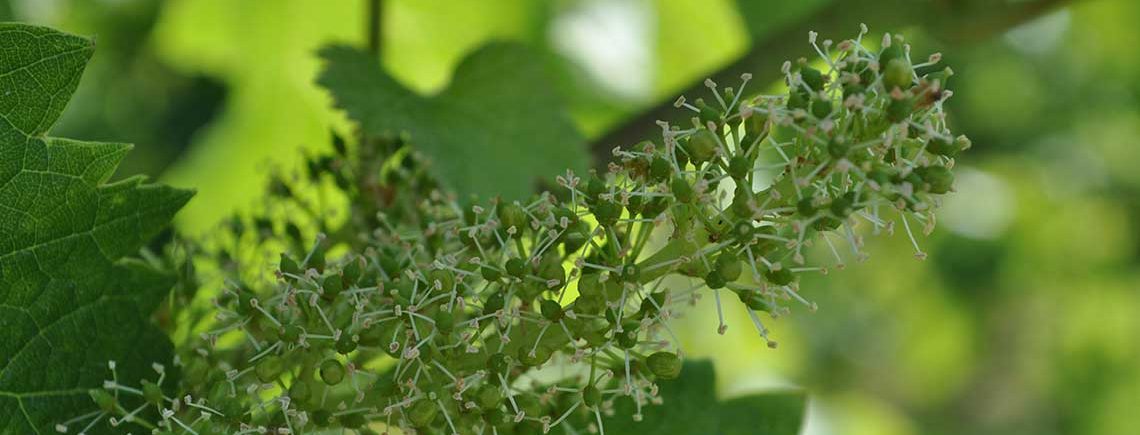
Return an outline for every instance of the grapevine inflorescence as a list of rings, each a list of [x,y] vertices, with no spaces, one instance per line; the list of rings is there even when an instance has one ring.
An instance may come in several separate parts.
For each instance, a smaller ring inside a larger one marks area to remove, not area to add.
[[[234,229],[203,243],[202,255],[225,277],[213,310],[181,313],[197,320],[181,355],[182,393],[168,398],[151,382],[135,388],[111,380],[91,394],[104,416],[137,423],[161,433],[303,433],[328,426],[367,432],[386,426],[412,433],[509,434],[545,433],[555,428],[604,433],[603,416],[613,413],[615,401],[632,400],[639,420],[642,407],[658,402],[657,381],[679,376],[683,356],[667,321],[702,294],[711,293],[721,314],[731,298],[741,302],[764,341],[775,348],[759,312],[774,317],[787,313],[786,302],[815,306],[799,293],[798,275],[827,272],[827,267],[806,265],[804,248],[824,243],[843,265],[836,243],[845,244],[862,258],[859,225],[889,232],[899,220],[913,242],[912,224],[932,228],[938,196],[952,190],[954,157],[971,144],[949,133],[942,110],[950,69],[937,69],[938,55],[915,65],[902,38],[886,35],[877,51],[863,45],[866,28],[855,40],[810,42],[821,59],[784,64],[788,95],[745,97],[748,74],[738,90],[707,82],[712,99],[675,102],[694,116],[686,126],[661,123],[661,139],[615,150],[608,171],[558,176],[558,186],[527,201],[462,202],[441,188],[403,138],[373,138],[352,149],[339,141],[335,153],[312,158],[304,176],[274,182],[274,198],[262,217],[235,220]],[[334,223],[303,189],[325,191],[329,183],[347,199],[347,216]],[[275,252],[271,277],[251,268],[261,253]],[[139,410],[152,406],[159,411],[156,421],[143,421]],[[243,255],[241,246],[259,247]]]

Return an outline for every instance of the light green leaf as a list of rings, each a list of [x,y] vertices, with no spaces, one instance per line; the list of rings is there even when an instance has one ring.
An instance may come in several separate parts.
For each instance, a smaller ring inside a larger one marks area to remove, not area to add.
[[[613,416],[603,418],[606,433],[620,435],[659,434],[664,435],[706,435],[710,434],[729,435],[798,435],[803,416],[805,400],[802,392],[766,392],[718,402],[715,390],[715,375],[712,363],[706,360],[686,362],[679,379],[659,382],[662,404],[642,406],[643,419],[639,423],[630,418],[637,410],[631,398],[618,398],[615,403],[616,411]]]
[[[517,45],[498,43],[487,45],[468,56],[458,67],[451,85],[439,94],[425,97],[408,90],[380,68],[379,63],[366,53],[348,47],[334,46],[321,51],[327,65],[317,82],[331,91],[337,103],[371,135],[409,133],[414,147],[432,159],[434,173],[461,195],[502,196],[507,199],[521,199],[533,193],[536,181],[553,177],[567,169],[583,171],[587,162],[584,140],[566,115],[534,53]]]
[[[0,429],[0,433],[53,433],[54,425],[95,408],[85,392],[108,378],[107,360],[117,360],[121,381],[133,382],[144,376],[152,378],[151,362],[169,363],[172,352],[169,340],[146,320],[148,315],[172,284],[173,278],[141,262],[122,258],[138,251],[192,197],[192,192],[151,184],[138,177],[105,184],[131,146],[125,144],[82,142],[45,136],[69,100],[94,49],[93,41],[45,28],[16,24],[0,24],[0,155]],[[91,434],[105,431],[97,426]]]

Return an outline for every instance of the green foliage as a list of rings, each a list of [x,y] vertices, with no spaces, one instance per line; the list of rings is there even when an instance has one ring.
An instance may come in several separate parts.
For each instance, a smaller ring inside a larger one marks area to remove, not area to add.
[[[509,200],[523,199],[533,192],[536,181],[546,180],[567,169],[582,171],[588,166],[583,139],[560,108],[560,104],[533,52],[513,44],[490,44],[472,53],[458,67],[451,85],[438,95],[423,97],[407,89],[380,68],[377,60],[361,51],[345,47],[331,47],[321,52],[328,65],[318,82],[331,91],[338,104],[372,137],[408,132],[416,141],[416,149],[432,159],[431,172],[460,195],[501,196]]]
[[[571,167],[552,191],[529,196],[534,180],[582,163],[576,131],[557,111],[527,53],[509,45],[493,45],[470,56],[447,91],[427,99],[401,87],[368,56],[340,46],[322,51],[328,66],[321,80],[366,133],[354,149],[340,140],[332,153],[310,157],[305,175],[275,177],[266,209],[289,212],[238,218],[194,255],[225,282],[210,311],[183,310],[181,300],[167,312],[198,332],[180,348],[187,376],[173,397],[194,401],[184,405],[163,395],[170,346],[144,320],[173,281],[157,266],[129,259],[191,197],[188,192],[143,183],[139,177],[105,185],[126,147],[43,138],[72,91],[92,48],[87,41],[38,27],[5,27],[18,50],[7,54],[4,134],[6,222],[3,261],[5,308],[24,312],[2,377],[7,418],[18,412],[33,432],[47,425],[137,425],[146,429],[205,434],[245,430],[303,432],[325,427],[356,429],[370,423],[428,432],[524,434],[586,428],[631,434],[624,425],[650,415],[659,432],[684,434],[753,431],[748,415],[775,411],[761,427],[772,433],[795,432],[802,415],[802,397],[748,398],[717,408],[709,364],[685,372],[669,321],[702,292],[740,300],[760,336],[775,348],[759,315],[783,316],[788,300],[814,308],[799,292],[800,275],[827,271],[826,266],[808,266],[802,250],[838,229],[859,253],[852,229],[862,223],[889,230],[897,218],[914,241],[908,220],[934,225],[930,212],[953,186],[953,159],[928,145],[953,141],[941,110],[945,73],[916,76],[901,38],[885,38],[883,51],[869,51],[858,38],[814,48],[829,68],[823,72],[802,61],[784,66],[788,96],[740,96],[751,75],[736,89],[707,82],[713,98],[675,104],[694,113],[691,126],[661,124],[662,138],[613,151],[616,161],[584,182]],[[323,187],[348,200],[348,221],[327,220],[329,203],[312,204],[302,192]],[[780,174],[769,182],[755,175],[766,158],[779,163]],[[459,195],[498,193],[494,200],[473,206],[455,199]],[[265,276],[251,258],[280,258],[273,276]],[[666,277],[685,277],[700,284],[684,289],[666,283]],[[483,171],[518,177],[503,185],[488,182]],[[87,393],[87,406],[44,402],[46,396],[75,401]],[[42,378],[65,377],[69,387],[48,390]],[[559,376],[539,376],[548,364],[565,368]],[[156,381],[146,374],[146,362],[156,362]],[[662,401],[701,406],[656,408]],[[98,387],[96,367],[108,379]],[[51,355],[62,349],[77,360]],[[317,230],[315,244],[302,233]]]
[[[150,263],[123,258],[133,254],[169,222],[175,212],[191,198],[192,192],[151,184],[138,177],[106,183],[130,145],[76,141],[46,136],[71,96],[94,49],[93,41],[44,28],[17,24],[0,24],[0,38],[6,47],[0,54],[0,213],[0,373],[0,427],[15,433],[48,432],[58,423],[95,408],[86,390],[101,385],[108,374],[108,361],[116,361],[122,382],[134,383],[151,371],[151,363],[169,363],[172,355],[170,341],[146,320],[175,279]]]
[[[668,399],[661,405],[642,408],[640,422],[629,417],[639,413],[632,400],[622,399],[615,405],[616,415],[605,419],[606,432],[620,435],[644,433],[670,435],[714,434],[719,435],[795,435],[799,433],[804,414],[806,401],[803,393],[794,391],[758,393],[726,400],[718,400],[715,390],[716,380],[713,365],[707,361],[687,361],[680,377],[675,380],[660,382],[660,395]]]
[[[557,188],[516,202],[500,197],[474,205],[459,200],[450,187],[458,173],[435,170],[456,166],[456,155],[432,155],[441,138],[492,143],[494,134],[516,129],[525,112],[514,106],[496,118],[475,112],[475,105],[494,115],[502,103],[519,102],[517,93],[501,102],[483,86],[471,91],[465,83],[490,83],[510,74],[485,64],[519,58],[505,45],[472,56],[450,90],[430,100],[401,89],[366,55],[341,47],[322,52],[329,64],[322,80],[363,127],[366,135],[357,145],[338,142],[333,152],[310,156],[304,173],[276,176],[264,212],[232,221],[231,227],[202,243],[201,263],[218,272],[221,284],[214,311],[187,318],[195,331],[208,331],[189,339],[187,393],[215,411],[217,418],[192,423],[197,433],[228,433],[247,426],[305,431],[324,426],[348,428],[371,421],[410,430],[524,435],[559,427],[570,433],[615,420],[613,432],[663,401],[696,399],[711,407],[712,384],[704,377],[679,379],[672,397],[662,397],[657,386],[684,374],[669,321],[700,295],[740,302],[761,338],[775,347],[760,316],[777,317],[789,312],[788,302],[814,307],[801,293],[799,277],[828,270],[807,264],[804,249],[838,231],[859,252],[851,235],[858,224],[887,229],[899,221],[910,235],[910,220],[932,225],[931,211],[951,184],[952,158],[926,151],[929,142],[951,137],[940,108],[945,94],[937,77],[898,74],[889,89],[873,63],[884,55],[861,45],[862,34],[835,47],[826,73],[802,62],[784,67],[788,96],[746,96],[710,82],[711,99],[676,105],[695,114],[691,126],[661,124],[662,137],[615,150],[608,171],[580,177],[570,170],[557,178]],[[699,417],[674,412],[683,422],[660,421],[681,433],[715,430],[722,424],[715,410]],[[339,206],[314,202],[301,193],[322,185],[347,203],[347,221],[324,219]],[[763,161],[776,162],[781,173],[769,182],[756,176]],[[194,411],[169,415],[163,425],[193,420]],[[697,284],[678,288],[671,279],[686,277]],[[562,375],[541,375],[548,366],[560,366]],[[538,173],[514,163],[511,173]],[[531,120],[518,129],[525,132],[543,123]],[[268,266],[249,259],[280,259]],[[526,179],[508,191],[525,191]],[[772,417],[774,431],[786,424]],[[906,110],[888,110],[904,101]]]

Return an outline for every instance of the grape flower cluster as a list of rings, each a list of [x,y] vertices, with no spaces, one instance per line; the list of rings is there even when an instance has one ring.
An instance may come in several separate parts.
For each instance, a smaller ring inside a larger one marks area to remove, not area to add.
[[[403,138],[372,138],[351,149],[339,142],[335,153],[310,158],[306,174],[273,183],[274,200],[260,217],[236,220],[229,231],[202,246],[224,280],[210,310],[180,313],[200,320],[187,337],[177,363],[183,378],[176,397],[158,388],[162,379],[132,388],[110,380],[90,394],[101,411],[84,417],[90,424],[106,415],[113,424],[132,423],[163,433],[305,433],[332,427],[371,433],[397,428],[406,434],[482,434],[603,433],[618,401],[630,401],[635,421],[643,408],[661,402],[656,383],[679,376],[683,355],[668,321],[700,296],[711,293],[720,314],[736,299],[747,312],[764,342],[775,348],[761,315],[774,318],[789,312],[788,303],[816,307],[800,293],[799,275],[828,272],[827,266],[805,264],[805,248],[825,244],[842,267],[839,245],[863,257],[860,226],[890,232],[899,221],[913,243],[912,226],[932,229],[939,196],[952,190],[954,157],[971,143],[950,133],[942,109],[951,69],[938,67],[939,54],[916,64],[902,38],[886,34],[877,50],[864,45],[865,26],[857,38],[840,42],[809,40],[820,59],[784,63],[785,95],[747,97],[748,74],[737,89],[706,82],[712,98],[675,101],[693,116],[681,126],[660,122],[660,138],[615,150],[607,171],[560,175],[555,187],[526,201],[459,199],[442,188]],[[343,196],[347,216],[333,223],[314,201],[330,188]],[[258,255],[273,251],[272,275],[250,270]],[[241,254],[251,240],[257,249]]]

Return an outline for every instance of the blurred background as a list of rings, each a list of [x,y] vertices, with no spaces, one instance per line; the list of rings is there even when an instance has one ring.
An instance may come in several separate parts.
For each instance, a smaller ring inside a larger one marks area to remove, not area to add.
[[[730,313],[728,336],[717,338],[714,308],[708,299],[678,323],[686,354],[714,358],[722,396],[757,389],[794,386],[806,389],[812,399],[804,434],[1119,434],[1140,432],[1134,412],[1140,404],[1140,25],[1140,2],[1133,0],[812,0],[808,1],[692,0],[168,0],[0,0],[0,20],[19,20],[98,37],[99,50],[55,135],[136,143],[121,174],[141,173],[201,192],[177,221],[180,231],[198,233],[258,198],[266,169],[297,164],[301,149],[329,148],[329,127],[345,131],[351,127],[313,80],[320,67],[314,50],[330,42],[366,45],[370,6],[379,5],[380,54],[385,68],[408,88],[430,94],[446,87],[463,55],[491,40],[507,40],[529,45],[547,68],[550,82],[586,139],[582,149],[604,159],[609,148],[649,136],[677,94],[695,95],[706,76],[731,85],[741,72],[751,72],[778,91],[779,65],[786,59],[809,55],[808,29],[836,41],[855,36],[862,21],[875,32],[903,32],[920,57],[939,50],[957,73],[949,85],[957,92],[948,104],[953,128],[972,137],[974,148],[960,159],[957,190],[939,214],[940,228],[920,242],[930,259],[918,262],[904,234],[867,239],[871,260],[804,281],[805,293],[820,305],[819,312],[797,311],[770,324],[781,347],[767,350],[742,311]]]

